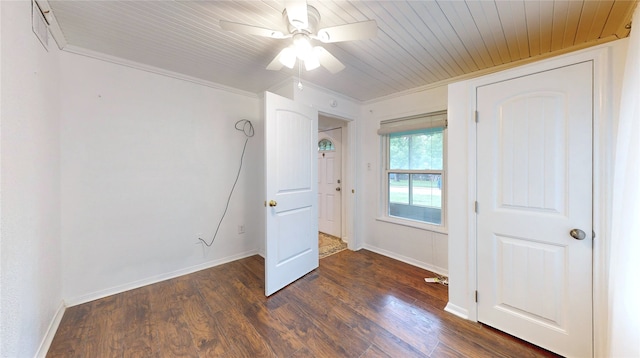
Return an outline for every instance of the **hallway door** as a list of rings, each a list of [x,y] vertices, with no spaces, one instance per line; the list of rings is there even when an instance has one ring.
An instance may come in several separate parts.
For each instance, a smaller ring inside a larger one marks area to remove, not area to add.
[[[318,137],[320,146],[325,145],[325,147],[319,148],[318,155],[318,219],[319,231],[342,239],[341,227],[342,223],[341,219],[342,215],[341,208],[342,200],[342,186],[341,173],[342,163],[341,128],[337,128],[332,130],[321,132]]]

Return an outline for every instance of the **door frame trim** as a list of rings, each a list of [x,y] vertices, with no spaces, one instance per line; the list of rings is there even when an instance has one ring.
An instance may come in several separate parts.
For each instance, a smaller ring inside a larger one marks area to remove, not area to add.
[[[358,179],[357,156],[357,120],[322,109],[318,109],[318,114],[342,121],[341,132],[341,143],[342,149],[341,158],[342,176],[343,180],[342,184],[343,194],[345,193],[345,188],[352,191],[351,195],[341,195],[341,233],[343,240],[346,238],[347,246],[349,250],[354,251],[359,250],[361,246],[359,235],[359,222],[357,212]]]
[[[466,155],[466,179],[461,179],[456,183],[461,184],[466,181],[466,188],[461,187],[457,189],[466,189],[466,203],[459,202],[451,210],[460,210],[462,204],[466,213],[459,223],[465,225],[457,233],[465,236],[462,242],[452,243],[450,236],[449,253],[449,265],[464,264],[466,268],[466,277],[460,277],[458,282],[467,288],[458,287],[453,295],[464,294],[463,300],[453,303],[450,292],[450,301],[445,310],[467,319],[477,321],[477,304],[474,299],[477,288],[477,247],[476,216],[473,208],[477,196],[476,187],[477,178],[476,171],[476,129],[475,125],[476,95],[477,88],[488,84],[557,68],[581,62],[593,61],[593,227],[596,237],[593,250],[593,329],[594,353],[597,357],[603,350],[606,339],[607,306],[606,295],[607,282],[606,267],[608,260],[608,232],[611,211],[610,194],[612,181],[614,112],[613,108],[612,84],[611,45],[607,44],[507,70],[467,81],[460,87],[456,88],[458,94],[464,94],[467,104],[462,104],[466,123],[458,124],[467,130],[465,134],[467,146]],[[458,211],[449,213],[450,219],[462,213]],[[449,107],[453,106],[450,93]],[[467,252],[460,253],[461,248]]]

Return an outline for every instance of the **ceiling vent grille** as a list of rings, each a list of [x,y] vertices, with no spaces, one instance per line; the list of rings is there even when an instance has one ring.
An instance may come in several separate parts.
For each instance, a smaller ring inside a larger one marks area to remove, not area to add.
[[[48,24],[44,15],[44,14],[36,2],[32,0],[32,29],[34,33],[46,50],[48,51]]]

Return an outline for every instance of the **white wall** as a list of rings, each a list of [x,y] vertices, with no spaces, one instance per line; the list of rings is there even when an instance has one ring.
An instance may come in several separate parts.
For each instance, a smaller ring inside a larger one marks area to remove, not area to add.
[[[26,1],[14,2],[1,1],[0,5],[1,17],[1,81],[0,190],[1,196],[0,249],[1,253],[0,286],[1,303],[0,308],[0,357],[33,357],[47,334],[50,323],[62,313],[60,215],[60,202],[59,99],[58,52],[53,43],[47,53],[31,30],[31,3]]]
[[[385,165],[381,161],[381,140],[377,132],[381,120],[397,118],[443,110],[447,109],[447,86],[442,86],[404,95],[371,102],[362,106],[361,137],[359,169],[361,174],[363,210],[361,217],[363,229],[364,248],[380,253],[441,274],[447,274],[448,270],[447,235],[446,229],[435,231],[426,230],[383,221],[379,219],[382,215],[381,210],[381,189],[382,171]]]
[[[255,208],[247,206],[251,199],[246,196],[262,181],[247,176],[261,160],[260,131],[249,143],[242,173],[215,243],[208,249],[198,242],[198,236],[210,241],[222,214],[238,168],[245,136],[234,128],[235,121],[248,118],[260,129],[260,102],[257,96],[245,96],[73,54],[61,53],[62,94],[61,111],[62,198],[63,286],[65,301],[72,305],[256,253],[261,239],[253,217]],[[238,234],[238,225],[245,225],[246,234]]]

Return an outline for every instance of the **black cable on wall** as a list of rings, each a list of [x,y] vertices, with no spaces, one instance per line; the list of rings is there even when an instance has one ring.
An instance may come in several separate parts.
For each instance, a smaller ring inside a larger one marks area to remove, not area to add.
[[[216,238],[220,227],[227,212],[230,202],[233,193],[237,184],[241,171],[243,164],[243,160],[245,153],[247,145],[249,139],[255,135],[254,127],[250,121],[245,119],[237,121],[235,125],[235,129],[243,132],[246,137],[241,156],[239,168],[234,182],[228,197],[223,214],[218,224],[212,239],[210,243],[201,238],[197,238],[208,247],[212,245]]]

